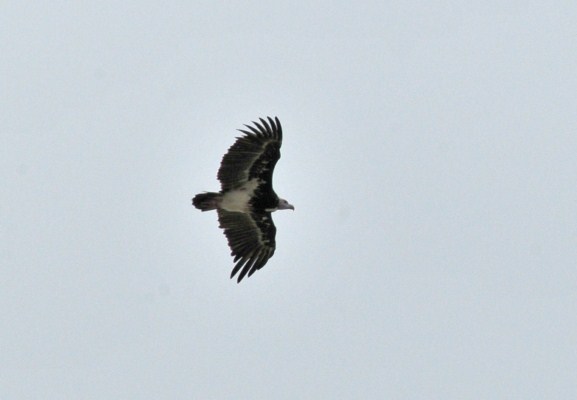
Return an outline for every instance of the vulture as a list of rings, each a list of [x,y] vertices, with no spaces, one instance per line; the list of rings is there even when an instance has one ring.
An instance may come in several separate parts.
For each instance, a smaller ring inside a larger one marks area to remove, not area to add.
[[[245,125],[246,129],[238,130],[245,135],[239,137],[224,156],[217,175],[222,189],[218,192],[205,192],[196,195],[192,200],[193,206],[202,211],[216,210],[218,214],[219,227],[223,229],[235,263],[231,275],[231,279],[238,273],[238,283],[246,276],[250,277],[255,271],[264,267],[275,251],[276,244],[275,240],[276,230],[271,214],[278,210],[294,209],[293,205],[278,196],[273,189],[272,179],[275,166],[280,157],[280,150],[282,143],[282,129],[279,119],[267,117],[267,119],[259,118],[260,122],[253,121],[253,125]]]

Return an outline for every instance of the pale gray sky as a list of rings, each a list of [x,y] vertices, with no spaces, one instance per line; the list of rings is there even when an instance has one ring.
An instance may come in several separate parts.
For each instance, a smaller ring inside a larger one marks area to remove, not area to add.
[[[574,1],[529,1],[263,2],[165,1],[105,2],[11,1],[0,6],[0,387],[1,399],[577,399],[577,6]],[[265,268],[240,284],[228,279],[233,263],[214,213],[200,213],[189,204],[194,193],[218,188],[215,171],[242,124],[267,115],[280,117],[285,133],[283,153],[275,174],[275,189],[297,207],[295,212],[276,213],[277,251]]]

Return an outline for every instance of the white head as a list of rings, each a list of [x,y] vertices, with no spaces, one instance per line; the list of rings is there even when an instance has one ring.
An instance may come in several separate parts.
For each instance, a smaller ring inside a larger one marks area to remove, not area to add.
[[[277,208],[278,210],[289,209],[294,210],[294,206],[288,203],[288,201],[284,199],[279,198],[279,203]]]

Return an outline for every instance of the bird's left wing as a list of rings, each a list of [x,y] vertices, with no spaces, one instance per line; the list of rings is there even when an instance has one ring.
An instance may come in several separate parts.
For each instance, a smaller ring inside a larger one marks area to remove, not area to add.
[[[274,254],[276,245],[275,241],[276,231],[270,212],[256,213],[257,212],[250,213],[230,212],[222,209],[218,209],[218,213],[220,226],[223,229],[236,264],[232,270],[231,279],[240,271],[238,278],[238,283],[248,274],[249,277],[257,270],[262,268]]]

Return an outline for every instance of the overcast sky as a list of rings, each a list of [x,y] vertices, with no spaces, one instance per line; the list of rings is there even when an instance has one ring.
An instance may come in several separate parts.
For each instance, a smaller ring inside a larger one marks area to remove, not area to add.
[[[11,1],[0,7],[0,399],[577,399],[577,4],[573,1],[220,2],[214,1],[157,1],[105,2]],[[275,171],[275,190],[297,209],[276,213],[277,251],[266,267],[239,284],[228,278],[234,263],[214,213],[201,213],[190,205],[197,192],[219,189],[216,174],[222,156],[244,124],[263,116],[278,116],[284,127],[283,155]]]

